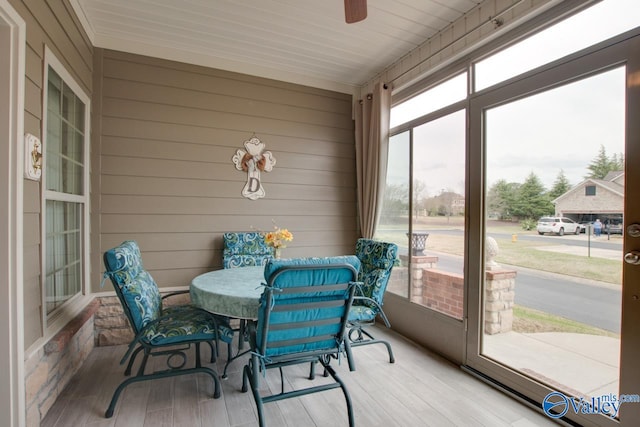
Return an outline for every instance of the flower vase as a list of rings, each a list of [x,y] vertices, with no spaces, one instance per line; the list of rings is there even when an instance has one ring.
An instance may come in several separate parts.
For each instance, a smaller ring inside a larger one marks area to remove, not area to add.
[[[274,248],[274,258],[276,259],[280,259],[281,257],[281,248]]]

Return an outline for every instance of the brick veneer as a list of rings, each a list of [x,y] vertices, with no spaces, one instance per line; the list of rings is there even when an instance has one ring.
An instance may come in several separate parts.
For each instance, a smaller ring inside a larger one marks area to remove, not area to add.
[[[445,272],[433,269],[425,269],[422,274],[423,286],[423,292],[421,304],[438,311],[458,319],[462,319],[463,315],[463,304],[464,298],[463,294],[464,286],[464,279],[462,275],[458,274]]]
[[[429,256],[412,256],[410,262],[408,257],[401,255],[402,264],[410,267],[395,267],[389,285],[389,291],[407,297],[407,285],[409,268],[411,270],[410,289],[411,301],[458,319],[463,319],[464,299],[464,275],[437,270],[438,257]],[[485,274],[484,327],[485,333],[492,334],[507,332],[512,329],[516,271],[505,269],[497,265],[487,266]]]
[[[38,426],[57,398],[72,377],[78,370],[95,345],[94,332],[94,315],[100,303],[95,299],[77,316],[47,343],[28,358],[25,362],[26,421],[28,426]]]

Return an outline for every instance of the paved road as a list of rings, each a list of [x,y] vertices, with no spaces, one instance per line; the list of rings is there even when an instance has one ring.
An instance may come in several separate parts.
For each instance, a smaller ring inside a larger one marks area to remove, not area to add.
[[[621,305],[621,290],[619,286],[602,284],[582,283],[560,275],[546,275],[517,268],[518,272],[516,280],[516,304],[554,314],[589,325],[617,333],[620,333]]]
[[[618,333],[620,332],[621,305],[621,289],[614,285],[603,284],[571,277],[543,272],[517,267],[508,267],[517,270],[515,303],[520,305],[560,316],[592,326]],[[444,254],[438,254],[439,260],[437,268],[441,270],[461,274],[463,267],[463,261],[462,257]]]

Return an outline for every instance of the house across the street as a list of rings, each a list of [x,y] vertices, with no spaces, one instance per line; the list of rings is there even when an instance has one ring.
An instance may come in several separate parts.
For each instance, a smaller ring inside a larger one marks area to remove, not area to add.
[[[589,178],[576,185],[559,197],[553,200],[556,215],[568,217],[579,222],[595,221],[598,217],[606,226],[610,224],[621,224],[623,219],[624,197],[624,171],[611,171],[602,179],[595,179]]]

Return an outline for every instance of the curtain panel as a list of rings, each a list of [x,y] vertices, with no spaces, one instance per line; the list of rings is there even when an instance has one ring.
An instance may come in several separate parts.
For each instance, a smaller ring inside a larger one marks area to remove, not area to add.
[[[386,177],[388,152],[391,91],[385,84],[376,83],[373,92],[360,100],[356,106],[355,121],[356,163],[357,185],[357,198],[361,235],[365,238],[373,238],[377,226],[382,205]]]

